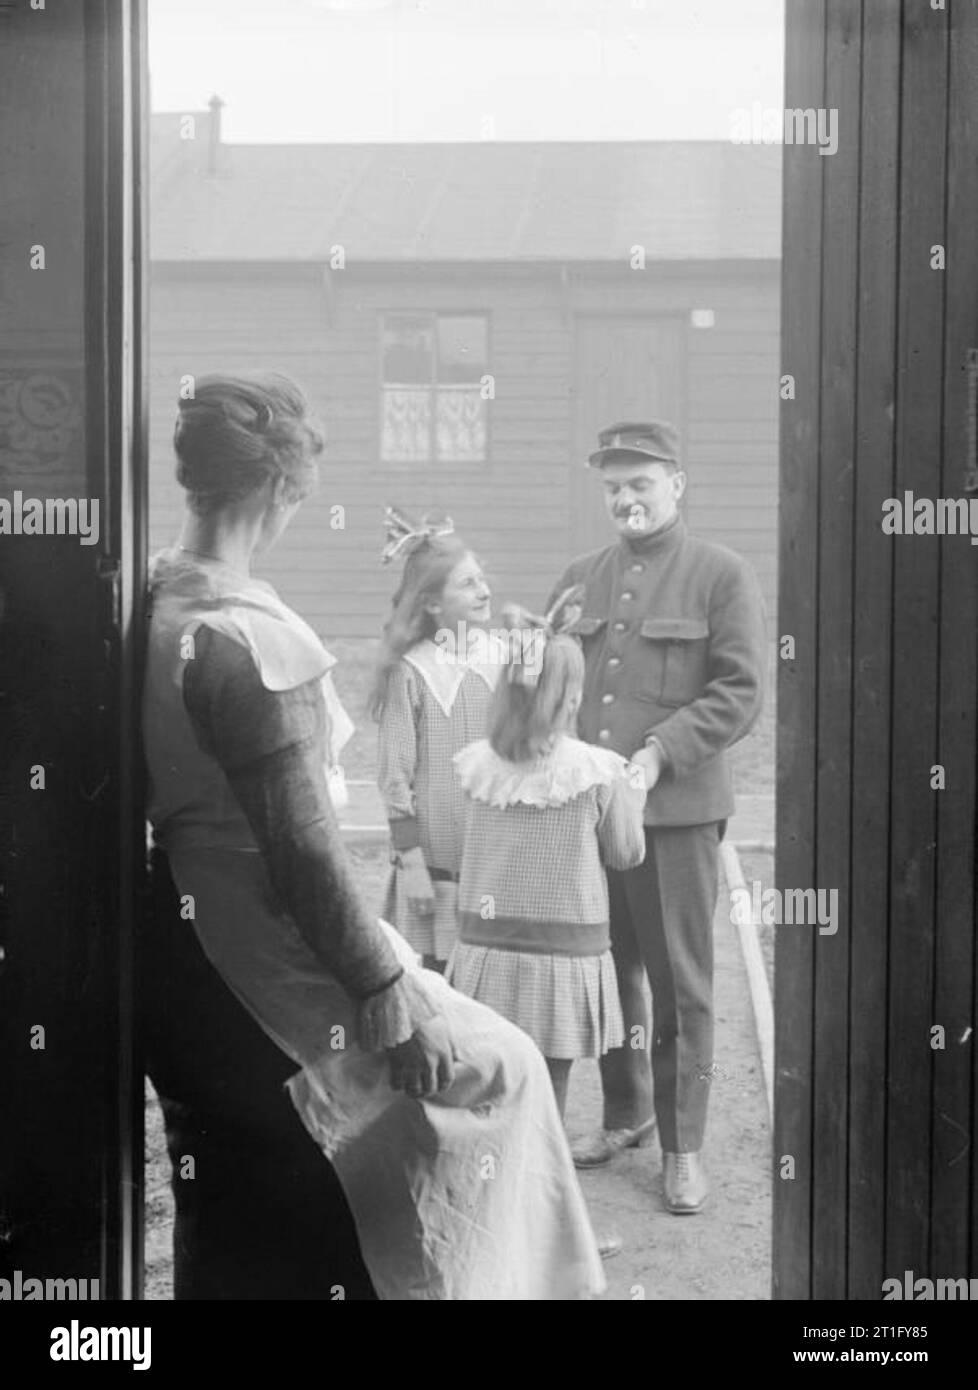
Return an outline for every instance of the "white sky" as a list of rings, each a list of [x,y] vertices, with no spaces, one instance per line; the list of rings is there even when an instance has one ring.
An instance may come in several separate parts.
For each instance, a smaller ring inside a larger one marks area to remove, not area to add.
[[[727,139],[737,108],[783,108],[783,0],[149,0],[149,49],[152,109],[160,111],[202,110],[213,92],[225,99],[223,137],[232,142],[389,142],[393,141]]]

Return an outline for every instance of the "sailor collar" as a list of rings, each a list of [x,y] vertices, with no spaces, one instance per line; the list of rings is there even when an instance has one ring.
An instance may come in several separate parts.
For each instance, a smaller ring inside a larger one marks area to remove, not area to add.
[[[488,634],[480,655],[486,659],[473,660],[437,644],[429,639],[425,639],[406,652],[403,658],[422,678],[444,714],[450,716],[459,691],[467,675],[471,673],[479,677],[490,691],[494,689],[504,662],[504,647]]]

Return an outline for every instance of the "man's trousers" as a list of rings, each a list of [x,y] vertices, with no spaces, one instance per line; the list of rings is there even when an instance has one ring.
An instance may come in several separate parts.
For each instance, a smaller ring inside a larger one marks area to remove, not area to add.
[[[696,1152],[702,1147],[713,1060],[713,922],[718,886],[718,850],[726,822],[692,826],[646,828],[646,856],[642,865],[628,871],[608,871],[611,937],[625,1024],[625,1045],[601,1058],[605,1128],[635,1128],[655,1112],[663,1152]],[[642,978],[647,974],[651,989],[653,1010],[650,1030]]]

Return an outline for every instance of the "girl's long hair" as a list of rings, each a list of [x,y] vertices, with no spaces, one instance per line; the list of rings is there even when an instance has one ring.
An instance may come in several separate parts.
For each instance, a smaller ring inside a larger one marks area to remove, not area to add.
[[[583,654],[576,640],[566,635],[555,635],[545,641],[539,678],[535,686],[509,680],[504,672],[495,689],[489,713],[489,743],[499,756],[511,762],[523,762],[539,757],[547,751],[556,735],[565,729],[564,721],[567,702],[580,699],[585,671]]]
[[[384,628],[370,707],[373,718],[379,719],[386,701],[391,674],[403,655],[420,641],[435,635],[439,625],[427,606],[440,600],[450,574],[471,552],[462,540],[454,535],[427,537],[407,556],[400,584],[392,600],[392,611]]]

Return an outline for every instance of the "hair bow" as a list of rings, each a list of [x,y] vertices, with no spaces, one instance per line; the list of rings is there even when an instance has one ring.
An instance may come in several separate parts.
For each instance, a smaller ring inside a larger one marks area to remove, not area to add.
[[[544,647],[551,637],[566,633],[580,617],[585,589],[582,584],[576,584],[562,591],[544,616],[535,615],[518,605],[509,605],[502,612],[503,625],[509,630],[509,663],[507,667],[507,681],[535,688],[538,683],[542,669]]]
[[[384,524],[386,539],[381,558],[381,564],[387,564],[399,555],[408,556],[430,539],[454,533],[454,525],[451,518],[431,519],[427,513],[419,523],[412,520],[401,510],[392,506],[386,506],[384,516]]]
[[[558,635],[567,633],[578,621],[582,612],[585,586],[579,583],[570,586],[561,592],[545,616],[544,623],[549,635]]]

